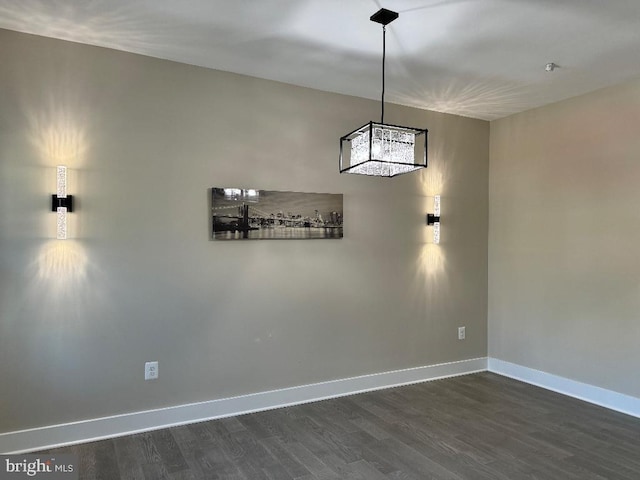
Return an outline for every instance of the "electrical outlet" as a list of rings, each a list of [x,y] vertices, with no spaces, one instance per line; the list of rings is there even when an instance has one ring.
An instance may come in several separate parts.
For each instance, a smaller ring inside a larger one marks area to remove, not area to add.
[[[158,364],[157,360],[152,362],[146,362],[145,365],[145,380],[151,380],[158,379]]]
[[[464,340],[466,335],[466,327],[462,326],[464,327],[458,327],[458,340]]]

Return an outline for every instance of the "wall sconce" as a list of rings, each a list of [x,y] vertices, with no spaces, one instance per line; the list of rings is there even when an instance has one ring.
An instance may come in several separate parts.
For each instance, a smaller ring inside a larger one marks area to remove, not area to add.
[[[57,239],[67,239],[67,213],[73,212],[73,195],[67,195],[67,166],[57,166],[57,193],[52,195],[52,211],[57,213]]]
[[[436,195],[434,198],[434,214],[427,214],[427,225],[433,225],[433,244],[440,244],[440,195]]]

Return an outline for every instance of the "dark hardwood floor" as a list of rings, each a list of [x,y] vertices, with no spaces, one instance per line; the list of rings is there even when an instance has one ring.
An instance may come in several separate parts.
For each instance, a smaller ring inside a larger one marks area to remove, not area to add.
[[[538,479],[567,480],[640,479],[640,420],[490,373],[470,375],[207,422],[53,450],[48,452],[79,454],[81,479],[129,480],[186,479],[310,480],[339,479],[366,480],[398,479],[464,479],[497,480]]]

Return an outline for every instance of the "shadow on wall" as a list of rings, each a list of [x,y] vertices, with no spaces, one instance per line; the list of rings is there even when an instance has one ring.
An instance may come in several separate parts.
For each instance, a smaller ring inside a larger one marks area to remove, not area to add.
[[[37,302],[49,313],[49,320],[55,320],[55,325],[72,327],[80,325],[86,318],[85,306],[89,303],[82,298],[87,290],[87,278],[89,266],[88,256],[85,247],[77,240],[55,240],[56,232],[56,215],[45,208],[43,212],[43,220],[41,238],[52,239],[41,244],[27,270],[30,283],[27,295],[38,296]],[[85,129],[81,126],[83,117],[76,114],[76,109],[68,108],[50,97],[40,111],[27,111],[26,116],[28,123],[28,138],[41,164],[45,165],[43,178],[46,185],[43,197],[56,191],[56,165],[67,165],[70,170],[70,193],[75,195],[78,190],[77,173],[79,168],[84,165],[89,146]],[[68,217],[70,237],[78,237],[78,205],[77,201],[73,213]]]
[[[88,306],[96,302],[98,298],[84,298],[92,289],[88,287],[88,274],[91,267],[86,249],[79,240],[80,206],[76,200],[73,213],[68,216],[70,238],[77,239],[56,240],[56,215],[46,205],[42,213],[41,231],[35,237],[45,239],[35,251],[31,262],[27,267],[28,288],[25,294],[29,303],[40,305],[42,311],[48,312],[48,324],[70,328],[80,326],[86,321]],[[56,191],[56,165],[66,165],[69,169],[69,193],[81,199],[83,194],[76,196],[79,191],[78,173],[86,163],[90,145],[87,137],[88,111],[72,88],[59,87],[58,94],[51,92],[42,96],[38,101],[31,99],[28,104],[25,100],[22,105],[26,120],[26,139],[33,149],[33,159],[43,166],[42,183],[42,197],[47,198]],[[30,98],[25,93],[23,100]]]
[[[56,0],[24,0],[10,7],[0,6],[0,15],[6,28],[17,31],[82,43],[141,53],[152,53],[159,46],[167,43],[160,41],[167,29],[166,23],[150,19],[133,3],[121,7],[111,6],[106,10],[96,1],[83,2],[82,8],[86,16],[81,23],[77,21],[74,8],[70,8],[67,2]]]
[[[425,225],[423,231],[422,246],[417,265],[416,279],[443,275],[446,260],[441,246],[433,243],[433,227],[426,227],[426,213],[433,213],[433,199],[435,195],[442,195],[446,198],[447,188],[451,175],[451,169],[448,160],[456,157],[455,145],[449,145],[441,139],[437,142],[430,142],[431,147],[429,153],[428,168],[422,171],[419,177],[420,187],[424,196],[422,200],[422,210],[424,214],[424,221]],[[444,130],[441,126],[442,121],[430,125],[430,134],[432,135]],[[436,119],[443,119],[440,115]]]
[[[87,256],[81,244],[71,240],[55,240],[44,244],[40,249],[36,258],[30,267],[34,277],[40,282],[52,282],[51,288],[54,292],[59,289],[72,291],[86,280],[87,272]]]
[[[48,326],[65,327],[72,328],[81,326],[87,320],[86,315],[88,304],[94,304],[97,299],[84,299],[87,291],[89,266],[88,257],[84,248],[79,242],[71,240],[51,240],[40,247],[33,261],[28,267],[27,272],[30,282],[26,295],[35,297],[25,299],[30,303],[40,305],[42,311],[46,311],[48,316],[47,320]]]
[[[461,117],[454,117],[442,115],[436,115],[431,119],[429,127],[430,137],[430,146],[428,168],[421,172],[418,178],[423,196],[420,200],[422,205],[422,220],[424,227],[421,239],[416,239],[419,243],[414,273],[413,290],[411,300],[421,303],[424,311],[430,311],[436,305],[446,305],[453,293],[449,274],[447,257],[450,245],[455,239],[455,232],[450,231],[446,216],[455,214],[449,210],[448,199],[460,193],[457,189],[465,165],[469,165],[469,159],[461,158],[462,152],[459,140],[464,125],[468,120]],[[441,195],[442,199],[441,213],[442,217],[441,238],[440,244],[433,244],[433,228],[426,225],[426,215],[433,212],[433,199],[434,195]]]
[[[35,148],[43,164],[52,167],[59,165],[65,165],[73,170],[78,169],[84,165],[89,147],[85,128],[80,125],[86,125],[86,115],[79,115],[77,109],[68,108],[58,102],[53,98],[49,98],[47,106],[37,111],[28,111],[27,116],[29,131],[29,141]],[[50,188],[56,188],[54,183]]]
[[[416,82],[414,88],[409,91],[398,93],[395,99],[402,104],[415,105],[422,108],[438,112],[444,112],[474,118],[481,118],[488,120],[499,118],[527,108],[531,102],[523,102],[522,95],[527,86],[501,79],[495,79],[483,83],[477,80],[460,77],[445,85],[430,85],[426,88]],[[424,75],[415,74],[408,78],[424,78]],[[496,83],[503,83],[496,88]],[[487,112],[492,112],[488,116]]]
[[[429,153],[429,167],[420,173],[419,179],[423,196],[421,200],[421,210],[424,214],[421,219],[423,223],[422,236],[415,266],[412,301],[420,302],[422,311],[429,310],[437,298],[441,299],[447,290],[448,278],[446,253],[446,244],[434,244],[433,233],[433,227],[426,226],[426,213],[433,213],[433,200],[435,195],[443,195],[446,200],[446,190],[450,174],[448,160],[452,155],[444,156],[444,143],[436,142]],[[430,133],[439,130],[436,125],[430,129]],[[446,234],[442,239],[446,243]]]

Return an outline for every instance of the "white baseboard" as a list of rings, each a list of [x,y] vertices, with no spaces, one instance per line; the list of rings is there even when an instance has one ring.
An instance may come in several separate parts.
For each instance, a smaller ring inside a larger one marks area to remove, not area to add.
[[[474,373],[486,370],[636,417],[640,418],[640,398],[634,397],[497,359],[485,357],[461,361],[372,374],[216,400],[112,416],[0,434],[0,453],[22,453],[81,443],[214,419],[267,410],[382,389]]]
[[[222,399],[100,418],[64,424],[11,432],[0,434],[0,453],[22,453],[81,443],[214,419],[306,403],[364,392],[479,372],[487,370],[487,357],[386,372],[336,380]]]
[[[640,398],[627,395],[544,372],[493,358],[488,358],[488,371],[528,383],[616,411],[640,418]]]

